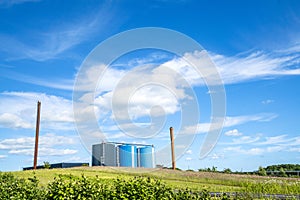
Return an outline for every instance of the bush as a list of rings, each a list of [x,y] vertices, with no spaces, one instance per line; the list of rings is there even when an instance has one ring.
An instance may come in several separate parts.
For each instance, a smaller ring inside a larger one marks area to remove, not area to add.
[[[30,199],[37,200],[44,199],[45,197],[45,191],[42,187],[38,187],[38,181],[35,176],[32,178],[24,179],[20,179],[15,177],[10,173],[0,173],[0,199],[12,199],[25,200]]]
[[[223,171],[223,173],[230,173],[228,174],[232,173],[231,169],[229,168],[225,168]]]
[[[72,175],[60,175],[54,179],[54,181],[48,184],[48,189],[46,197],[50,200],[53,199],[109,199],[109,191],[110,191],[106,185],[100,183],[102,182],[98,180],[99,179],[93,180],[90,178],[88,178],[83,175],[79,178]]]
[[[258,175],[263,176],[267,176],[266,170],[264,168],[260,166],[258,170]]]
[[[50,169],[51,168],[51,164],[48,162],[44,162],[44,168],[46,169]]]

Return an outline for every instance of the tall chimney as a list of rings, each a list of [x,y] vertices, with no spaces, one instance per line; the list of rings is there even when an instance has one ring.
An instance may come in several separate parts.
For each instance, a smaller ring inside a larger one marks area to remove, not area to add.
[[[170,127],[170,132],[171,146],[172,160],[172,169],[175,170],[176,168],[175,156],[174,141],[173,127]]]
[[[41,103],[39,100],[37,103],[37,113],[36,128],[35,144],[34,155],[34,159],[33,168],[35,169],[37,168],[37,164],[38,148],[38,144],[39,134],[40,118],[40,113]]]

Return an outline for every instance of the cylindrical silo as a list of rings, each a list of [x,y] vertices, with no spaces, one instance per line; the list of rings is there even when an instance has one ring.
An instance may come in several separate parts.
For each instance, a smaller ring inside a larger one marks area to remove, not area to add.
[[[140,155],[139,154],[140,162],[140,167],[149,168],[153,168],[154,166],[154,147],[150,146],[144,146],[146,147],[141,147],[139,151]]]
[[[131,145],[127,144],[125,145],[120,145],[119,148],[119,158],[120,166],[125,167],[137,167],[137,154],[136,147],[135,145]]]

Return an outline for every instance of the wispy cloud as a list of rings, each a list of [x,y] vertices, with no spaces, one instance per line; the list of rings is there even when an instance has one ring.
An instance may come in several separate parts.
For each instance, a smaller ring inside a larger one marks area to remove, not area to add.
[[[59,79],[56,77],[52,79],[49,76],[47,79],[43,79],[29,75],[16,72],[14,68],[8,69],[4,68],[0,68],[0,76],[6,78],[10,78],[8,79],[14,80],[25,83],[28,83],[45,87],[72,91],[74,86],[74,80],[70,79]]]
[[[101,9],[97,13],[93,13],[89,15],[81,15],[74,19],[70,22],[65,23],[57,22],[58,25],[47,30],[43,32],[39,30],[31,30],[32,38],[26,38],[26,40],[23,38],[15,37],[11,35],[4,34],[0,34],[0,51],[5,52],[7,55],[6,60],[10,60],[29,59],[37,61],[44,61],[57,58],[63,53],[69,50],[83,42],[89,39],[99,31],[103,31],[109,21],[113,17],[112,12],[108,12],[108,9],[106,5],[103,5]],[[24,1],[14,1],[17,2],[26,2]],[[26,42],[22,42],[25,40]]]
[[[237,125],[242,124],[246,122],[256,121],[259,122],[267,122],[272,120],[278,117],[278,115],[273,113],[260,113],[262,114],[251,115],[247,115],[235,117],[228,116],[225,118],[225,122],[224,127],[231,127]]]
[[[262,145],[270,145],[285,144],[289,144],[291,146],[295,144],[296,145],[300,145],[300,137],[289,138],[288,135],[284,134],[285,135],[281,135],[269,137],[265,137],[264,140],[257,144]]]
[[[208,154],[208,158],[212,159],[210,160],[216,160],[225,158],[224,157],[224,153],[213,153],[209,155]]]
[[[265,152],[265,149],[261,148],[256,148],[244,149],[240,146],[236,147],[228,147],[224,148],[224,151],[227,152],[233,152],[241,154],[252,155],[259,155]]]
[[[269,104],[276,102],[275,101],[271,99],[266,99],[268,100],[263,100],[261,103],[266,105]]]
[[[273,147],[260,148],[258,147],[251,148],[247,148],[239,146],[235,147],[228,147],[224,149],[225,152],[229,152],[227,151],[234,152],[239,154],[252,155],[261,155],[266,153],[270,153],[282,151],[283,149],[283,148],[279,146]]]
[[[243,137],[235,138],[231,141],[233,141],[233,144],[248,144],[253,143],[259,141],[260,137],[258,136],[253,137],[249,136],[241,136]]]
[[[264,79],[269,78],[273,78],[278,76],[293,75],[300,75],[300,68],[299,64],[300,58],[300,52],[299,48],[294,48],[287,52],[280,51],[282,52],[274,51],[275,52],[255,51],[242,53],[234,56],[227,56],[218,54],[211,52],[210,53],[212,59],[215,63],[218,69],[225,84],[230,84],[248,81]]]
[[[223,127],[224,128],[232,127],[251,122],[267,122],[277,117],[277,115],[276,114],[268,113],[263,113],[261,114],[252,115],[234,116],[229,116],[225,117],[225,119]],[[188,134],[192,134],[192,131],[190,130],[195,130],[195,126],[197,126],[197,133],[202,134],[200,133],[205,133],[209,132],[210,129],[214,127],[213,124],[209,123],[200,123],[194,126],[186,127],[185,126],[184,133]],[[228,134],[235,135],[233,134],[241,135],[237,130],[233,130],[226,133]]]
[[[0,2],[0,6],[8,8],[6,7],[9,7],[20,4],[31,2],[38,2],[42,0],[1,0]]]
[[[90,67],[85,76],[80,89],[90,88],[92,82],[101,76],[101,85],[97,89],[98,92],[105,91],[111,92],[119,81],[133,68],[138,68],[152,65],[156,72],[161,72],[162,69],[167,67],[178,72],[177,77],[172,78],[181,83],[180,79],[184,78],[192,86],[200,86],[205,84],[204,78],[209,78],[213,83],[214,75],[209,73],[209,68],[213,66],[207,60],[206,51],[201,52],[188,52],[181,57],[172,56],[162,53],[153,53],[144,57],[134,58],[130,60],[114,63],[112,67],[108,68],[104,76],[98,73],[107,66],[97,65]],[[244,52],[234,56],[227,56],[218,54],[213,52],[209,52],[211,58],[214,62],[217,68],[223,84],[232,84],[249,81],[274,78],[279,76],[296,75],[300,75],[300,44],[295,47],[291,48],[287,51],[276,51],[272,52],[256,51]],[[61,53],[77,45],[90,36],[94,31],[90,30],[99,26],[97,21],[92,21],[87,26],[85,21],[76,25],[75,28],[69,27],[64,30],[61,28],[53,33],[43,34],[42,41],[39,49],[31,47],[9,36],[4,35],[0,35],[0,50],[15,54],[14,58],[29,58],[40,61],[54,58]],[[73,90],[73,80],[64,79],[47,81],[34,77],[3,69],[2,75],[12,79],[52,88],[68,90]],[[200,75],[189,65],[189,61],[196,63],[201,63],[201,70],[206,73]],[[139,73],[131,74],[137,76],[132,78],[143,78],[148,75],[148,70],[139,70]],[[271,99],[267,99],[260,102],[263,104],[269,104],[275,102]],[[216,91],[209,91],[210,94]],[[49,35],[50,39],[45,36]],[[174,86],[178,87],[178,84]]]
[[[288,135],[281,135],[277,136],[269,137],[254,136],[256,137],[246,136],[241,136],[243,137],[233,139],[233,142],[229,143],[222,143],[228,145],[232,145],[224,148],[224,152],[234,152],[239,154],[252,155],[261,155],[266,153],[283,152],[299,152],[300,148],[300,137],[288,137]],[[252,145],[243,146],[239,146],[243,144],[250,144]],[[239,145],[237,146],[231,146],[233,145]]]

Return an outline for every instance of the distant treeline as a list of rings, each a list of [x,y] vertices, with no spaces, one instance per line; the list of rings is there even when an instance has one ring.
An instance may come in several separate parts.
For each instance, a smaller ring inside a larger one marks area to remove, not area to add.
[[[285,171],[300,171],[300,164],[280,164],[278,165],[274,165],[268,166],[264,168],[267,171],[280,171],[282,169]]]
[[[216,172],[223,173],[242,174],[248,174],[264,176],[271,176],[290,177],[299,177],[300,175],[300,164],[280,164],[276,165],[272,165],[265,167],[260,166],[257,171],[249,172],[244,172],[240,171],[233,172],[230,168],[226,168],[220,171],[221,170],[217,170],[217,167],[213,166],[212,168],[207,167],[209,168],[198,169],[199,172]]]

